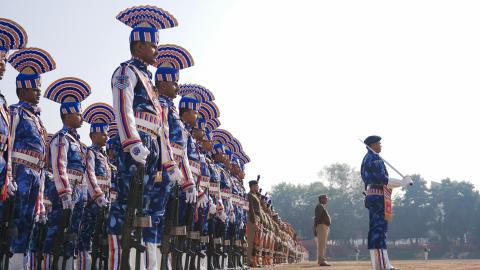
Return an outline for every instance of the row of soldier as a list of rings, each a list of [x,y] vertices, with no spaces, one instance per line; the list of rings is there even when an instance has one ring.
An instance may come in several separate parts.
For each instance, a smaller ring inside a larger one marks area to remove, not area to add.
[[[81,103],[91,94],[90,86],[82,79],[71,77],[58,79],[46,88],[44,97],[60,104],[60,112],[63,129],[49,136],[40,119],[41,74],[56,69],[55,60],[43,49],[27,47],[27,34],[21,26],[8,19],[0,19],[0,76],[4,71],[6,61],[19,72],[15,82],[19,103],[7,107],[5,100],[1,99],[0,137],[1,141],[0,176],[1,197],[0,210],[2,221],[0,228],[0,269],[130,269],[130,249],[135,249],[135,268],[158,269],[201,269],[201,258],[207,256],[205,268],[214,269],[244,267],[243,256],[249,246],[250,266],[299,261],[305,252],[296,240],[292,226],[280,220],[265,196],[260,210],[249,211],[250,197],[261,198],[255,190],[258,182],[250,181],[251,195],[248,199],[243,186],[244,165],[250,161],[238,140],[227,131],[218,128],[220,112],[214,101],[214,95],[203,86],[190,84],[178,85],[179,71],[192,66],[194,62],[188,51],[178,45],[159,45],[158,30],[178,26],[177,20],[163,9],[151,6],[138,6],[121,11],[116,18],[132,28],[130,36],[130,48],[132,59],[122,63],[112,75],[113,106],[103,103],[95,103],[82,110]],[[91,147],[82,143],[77,132],[83,121],[90,123]],[[181,95],[178,110],[172,100]],[[148,69],[150,65],[157,67],[153,77]]]

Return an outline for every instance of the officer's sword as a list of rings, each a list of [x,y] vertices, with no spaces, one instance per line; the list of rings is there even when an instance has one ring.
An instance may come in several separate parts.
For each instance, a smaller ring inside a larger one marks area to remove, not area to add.
[[[368,145],[363,141],[360,138],[359,140],[360,142],[366,146],[369,150],[378,155],[383,162],[384,162],[393,170],[399,175],[403,178],[406,177],[400,172],[392,165],[386,160],[378,153],[375,151]],[[410,185],[413,185],[413,183],[410,183]]]

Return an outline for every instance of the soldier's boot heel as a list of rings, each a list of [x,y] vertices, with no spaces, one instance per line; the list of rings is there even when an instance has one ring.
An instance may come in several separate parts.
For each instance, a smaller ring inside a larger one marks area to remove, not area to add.
[[[207,258],[207,270],[215,270],[215,268],[213,262],[213,257],[212,255],[208,255]]]
[[[160,270],[169,270],[168,261],[168,253],[162,253],[161,259]]]
[[[186,266],[188,266],[188,270],[196,270],[196,260],[201,258],[198,257],[200,256],[192,255],[190,258],[189,265]]]

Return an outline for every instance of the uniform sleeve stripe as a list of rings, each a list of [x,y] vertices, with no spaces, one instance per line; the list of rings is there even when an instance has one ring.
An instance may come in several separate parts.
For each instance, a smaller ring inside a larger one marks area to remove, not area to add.
[[[125,107],[124,109],[125,103],[124,99],[125,99],[124,95],[125,95],[124,91],[119,91],[119,97],[121,120],[121,125],[127,138],[130,138],[132,135],[131,131],[130,131],[128,126],[128,122],[126,118]],[[121,71],[121,75],[124,76],[125,76],[127,70],[127,66],[123,66]]]

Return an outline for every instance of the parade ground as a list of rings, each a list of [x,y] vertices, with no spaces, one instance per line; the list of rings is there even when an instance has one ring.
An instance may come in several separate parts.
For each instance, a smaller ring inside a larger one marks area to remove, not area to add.
[[[480,260],[432,260],[427,262],[421,261],[414,261],[407,260],[405,261],[393,261],[394,266],[403,270],[472,270],[476,270],[480,269]],[[329,263],[333,266],[327,267],[320,267],[314,263],[307,263],[292,265],[288,265],[275,267],[276,270],[285,270],[304,269],[315,270],[319,269],[342,270],[367,270],[371,269],[370,263],[366,261],[360,262],[331,261]]]

